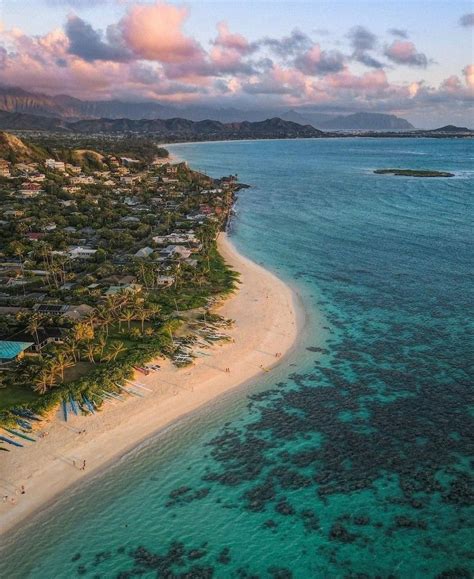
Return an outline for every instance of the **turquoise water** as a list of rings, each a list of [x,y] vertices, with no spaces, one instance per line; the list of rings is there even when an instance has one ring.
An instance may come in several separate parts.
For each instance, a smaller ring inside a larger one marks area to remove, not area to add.
[[[253,188],[240,192],[231,234],[240,251],[297,286],[310,317],[299,351],[266,380],[231,394],[132,453],[108,471],[62,499],[9,542],[0,561],[1,577],[136,577],[419,577],[460,578],[473,576],[472,462],[474,343],[472,315],[473,297],[473,142],[458,140],[397,139],[343,139],[335,140],[210,143],[174,146],[173,153],[215,176],[235,173]],[[448,170],[457,174],[453,179],[422,179],[373,175],[372,168],[395,167]]]

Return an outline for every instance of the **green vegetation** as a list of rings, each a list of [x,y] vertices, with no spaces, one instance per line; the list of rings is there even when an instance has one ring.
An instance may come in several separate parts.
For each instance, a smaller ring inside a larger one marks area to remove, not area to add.
[[[432,170],[423,170],[401,169],[378,169],[373,171],[376,174],[391,174],[397,176],[423,177],[452,177],[456,176],[453,173],[436,171]]]
[[[20,140],[7,136],[3,141],[8,144],[0,164],[5,172],[0,184],[0,340],[32,343],[23,357],[0,362],[0,422],[14,423],[12,410],[27,409],[42,415],[70,397],[81,404],[85,397],[99,408],[106,392],[120,392],[119,384],[133,375],[133,366],[142,366],[158,356],[174,356],[179,350],[178,333],[185,336],[187,320],[200,315],[209,316],[208,310],[215,297],[232,292],[239,276],[230,270],[217,250],[216,238],[227,222],[237,186],[232,177],[215,180],[189,169],[185,163],[172,164],[160,160],[165,151],[152,147],[143,139],[125,139],[93,150],[87,142],[74,142],[72,148],[54,138],[28,147]],[[45,152],[26,163],[13,161],[9,149],[23,149]],[[132,156],[122,161],[121,156],[125,151]]]

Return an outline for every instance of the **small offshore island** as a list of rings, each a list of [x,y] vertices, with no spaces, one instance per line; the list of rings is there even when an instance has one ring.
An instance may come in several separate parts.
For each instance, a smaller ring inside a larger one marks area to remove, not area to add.
[[[374,174],[389,174],[397,176],[420,177],[429,177],[433,178],[438,177],[454,177],[455,175],[449,172],[436,171],[432,170],[424,170],[402,169],[395,169],[392,168],[388,169],[379,169],[373,170]]]

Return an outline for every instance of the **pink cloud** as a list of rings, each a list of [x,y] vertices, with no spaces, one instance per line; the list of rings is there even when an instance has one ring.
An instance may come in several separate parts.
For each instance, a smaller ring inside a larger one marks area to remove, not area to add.
[[[231,33],[226,22],[219,22],[217,25],[218,35],[214,41],[214,44],[223,48],[243,54],[248,54],[255,49],[242,34],[235,33]]]
[[[380,69],[367,72],[359,76],[353,74],[347,69],[342,72],[331,76],[326,79],[327,85],[333,88],[342,89],[372,91],[383,89],[389,86],[386,74],[383,70]]]
[[[166,63],[179,63],[198,57],[203,51],[199,44],[193,39],[186,36],[181,29],[189,11],[183,7],[179,7],[163,2],[158,2],[152,5],[136,5],[131,7],[121,22],[123,37],[127,45],[138,57],[148,60],[154,60]]]
[[[465,78],[465,82],[468,87],[474,88],[474,64],[471,64],[466,66],[463,70],[464,78]]]
[[[389,59],[398,64],[421,67],[425,68],[428,63],[427,57],[422,53],[418,52],[413,42],[405,40],[394,40],[385,50],[385,54]]]

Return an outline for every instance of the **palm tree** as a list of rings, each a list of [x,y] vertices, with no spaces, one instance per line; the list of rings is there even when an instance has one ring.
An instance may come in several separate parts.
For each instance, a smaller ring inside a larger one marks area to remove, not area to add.
[[[54,385],[57,368],[56,364],[51,360],[45,360],[42,364],[38,365],[32,365],[29,370],[32,374],[34,370],[34,375],[32,378],[34,385],[33,389],[40,394],[44,394],[48,389]]]
[[[77,343],[73,336],[72,335],[67,338],[63,345],[63,350],[66,355],[71,356],[74,362],[77,362],[77,352],[78,350]]]
[[[107,340],[106,336],[102,333],[98,336],[96,343],[97,349],[98,349],[101,360],[102,360],[105,347],[107,344]]]
[[[106,359],[109,361],[115,361],[115,360],[122,352],[126,351],[126,348],[122,341],[117,341],[112,344],[112,345],[108,353],[107,354]]]
[[[30,334],[34,336],[35,340],[37,346],[39,346],[39,336],[38,331],[43,329],[43,318],[39,314],[35,313],[28,318],[27,330]]]
[[[127,323],[128,329],[130,332],[131,322],[135,317],[135,312],[131,309],[126,309],[121,313],[121,317],[119,322],[122,321],[126,321]]]
[[[75,366],[70,356],[63,349],[57,353],[55,360],[58,368],[61,375],[61,380],[64,381],[64,372],[66,369]]]
[[[94,329],[94,325],[97,321],[97,313],[95,309],[88,313],[82,318],[82,322],[89,325],[93,333]]]
[[[98,308],[97,313],[98,318],[101,323],[105,328],[105,332],[107,338],[109,334],[109,326],[113,321],[113,315],[111,311],[104,307],[100,307],[102,308]]]
[[[92,342],[88,342],[84,347],[84,351],[88,358],[91,363],[96,364],[95,359],[94,357],[96,353],[96,345]]]

